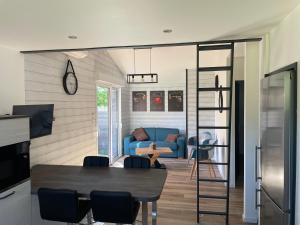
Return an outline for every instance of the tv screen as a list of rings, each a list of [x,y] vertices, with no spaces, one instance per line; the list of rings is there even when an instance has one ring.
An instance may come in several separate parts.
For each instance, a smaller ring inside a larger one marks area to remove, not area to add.
[[[51,134],[52,132],[53,114],[54,108],[54,104],[46,104],[44,105],[17,105],[13,106],[13,115],[25,115],[30,117],[30,137],[31,139]]]

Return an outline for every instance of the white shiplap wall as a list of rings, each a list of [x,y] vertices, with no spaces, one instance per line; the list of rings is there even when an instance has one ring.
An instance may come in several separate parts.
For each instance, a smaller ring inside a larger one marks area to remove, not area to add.
[[[196,99],[197,95],[196,90],[196,74],[195,70],[188,70],[188,137],[196,136]],[[215,103],[215,94],[216,93],[212,92],[199,93],[199,107],[214,107]],[[215,122],[215,115],[209,111],[201,111],[199,115],[199,126],[214,126]],[[207,73],[199,73],[199,87],[214,87],[214,75]],[[213,133],[213,130],[207,130]]]
[[[142,87],[138,86],[138,85],[130,87],[130,105],[129,103],[130,111],[130,129],[131,131],[139,127],[155,127],[178,128],[180,131],[180,133],[185,133],[186,126],[185,97],[185,82],[181,83],[182,84],[167,85],[163,83],[143,85]],[[184,93],[184,112],[168,112],[168,90],[182,90]],[[150,112],[150,91],[156,91],[165,91],[165,112]],[[132,91],[147,91],[147,112],[132,112]]]
[[[51,135],[32,140],[31,149],[31,166],[38,163],[57,164],[82,164],[83,156],[97,154],[96,106],[96,80],[101,79],[105,80],[106,76],[102,76],[103,72],[112,76],[117,76],[116,80],[121,80],[122,75],[120,71],[105,51],[89,53],[88,57],[81,59],[71,58],[79,83],[79,88],[77,93],[73,96],[67,95],[64,91],[62,85],[62,78],[66,69],[67,56],[62,53],[25,54],[25,100],[26,104],[55,104],[53,131]]]

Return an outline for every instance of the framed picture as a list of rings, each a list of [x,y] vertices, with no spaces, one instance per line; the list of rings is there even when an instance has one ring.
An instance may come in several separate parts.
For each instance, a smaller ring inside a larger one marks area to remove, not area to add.
[[[165,111],[165,92],[163,91],[150,91],[150,111]]]
[[[147,111],[147,92],[145,91],[133,91],[132,94],[132,111]]]
[[[177,112],[182,112],[183,110],[183,91],[181,90],[178,90],[174,91],[168,91],[168,111]]]

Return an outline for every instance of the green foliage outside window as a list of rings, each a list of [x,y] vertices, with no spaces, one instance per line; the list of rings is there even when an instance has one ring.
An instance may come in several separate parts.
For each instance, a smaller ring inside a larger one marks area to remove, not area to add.
[[[106,88],[102,88],[98,87],[97,90],[97,106],[100,107],[107,107],[108,105],[108,89]]]

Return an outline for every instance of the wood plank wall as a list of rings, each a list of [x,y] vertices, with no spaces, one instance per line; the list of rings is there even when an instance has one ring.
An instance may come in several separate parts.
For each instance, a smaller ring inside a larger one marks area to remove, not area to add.
[[[96,104],[96,80],[101,79],[103,74],[110,76],[118,75],[119,79],[123,76],[120,71],[106,52],[103,51],[99,52],[89,53],[88,57],[81,59],[71,58],[79,84],[79,88],[77,94],[73,96],[68,95],[64,92],[62,84],[62,78],[64,74],[68,57],[62,53],[25,54],[25,100],[26,104],[55,104],[53,130],[52,135],[38,138],[32,140],[31,149],[31,166],[39,163],[56,164],[71,164],[78,165],[82,164],[84,156],[97,154]]]
[[[195,70],[188,70],[188,137],[196,136],[196,96],[197,98],[196,91],[196,74]],[[204,93],[199,93],[199,107],[215,107],[215,92],[206,92]],[[215,116],[214,112],[208,111],[202,111],[199,115],[199,126],[215,126]],[[214,87],[214,75],[209,73],[200,73],[199,76],[199,87]],[[213,133],[213,130],[207,130]]]

